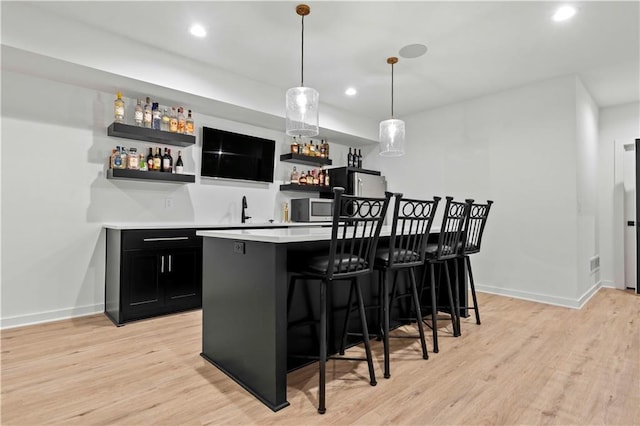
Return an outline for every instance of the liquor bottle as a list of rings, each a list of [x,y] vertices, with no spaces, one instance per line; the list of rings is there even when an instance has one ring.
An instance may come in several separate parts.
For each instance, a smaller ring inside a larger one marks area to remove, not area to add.
[[[304,143],[303,146],[302,150],[302,154],[308,156],[309,154],[309,147],[307,143]]]
[[[140,126],[144,125],[143,124],[143,109],[141,103],[141,99],[137,99],[137,103],[135,108],[134,119],[135,125]]]
[[[168,151],[166,147],[164,149],[164,154],[162,157],[162,171],[165,172],[171,172],[171,164],[170,166],[171,160],[169,154],[168,156]]]
[[[170,160],[169,170],[172,174],[174,171],[174,164],[173,157],[171,153],[171,149],[166,150],[168,151],[169,160]]]
[[[125,116],[124,118],[125,110],[125,104],[122,98],[122,93],[118,90],[116,99],[114,102],[114,116],[115,122],[120,123],[124,123],[125,121]]]
[[[317,178],[318,182],[317,185],[324,185],[324,173],[323,169],[320,169],[318,173]]]
[[[139,162],[139,170],[141,171],[145,171],[145,173],[148,169],[148,164],[144,156],[144,154],[140,154],[139,157],[138,164]]]
[[[116,148],[112,150],[112,152],[110,162],[110,167],[113,169],[119,168],[120,158],[120,147],[116,145]]]
[[[188,110],[188,115],[186,121],[186,134],[191,135],[195,134],[194,133],[194,121],[192,117],[192,111],[190,110]]]
[[[291,183],[294,184],[299,184],[299,174],[295,166],[294,165],[291,175]]]
[[[289,212],[288,203],[285,202],[283,209],[283,221],[284,223],[288,223],[289,221]]]
[[[329,171],[325,172],[325,178],[324,185],[328,187],[330,186],[330,177],[328,172]]]
[[[149,154],[148,154],[146,159],[147,165],[147,170],[149,171],[153,171],[154,169],[154,161],[153,148],[150,147],[149,150]]]
[[[316,155],[315,146],[312,141],[311,143],[310,141],[309,152],[308,156],[315,157]]]
[[[179,151],[178,154],[178,158],[176,162],[176,165],[175,170],[177,174],[182,174],[183,172],[183,161],[181,155],[181,151]]]
[[[325,158],[330,158],[329,147],[329,143],[324,140],[323,139],[323,143],[325,147]]]
[[[144,127],[149,128],[153,127],[152,126],[152,106],[149,97],[146,97],[146,102],[144,106],[144,112],[143,119]]]
[[[184,111],[183,107],[179,107],[178,109],[178,113],[177,120],[178,118],[177,127],[178,125],[177,132],[183,134],[184,134],[186,130],[186,120],[184,115]]]
[[[302,171],[299,178],[299,184],[301,185],[305,185],[307,182],[307,178],[306,174]]]
[[[157,102],[152,103],[152,128],[157,130],[161,130],[161,125],[162,115]]]
[[[352,150],[350,147],[349,150],[347,157],[347,167],[353,167],[353,157]]]
[[[291,153],[296,154],[298,154],[299,150],[299,146],[296,138],[294,135],[291,145]]]
[[[177,116],[176,109],[175,107],[172,107],[170,118],[169,131],[175,133],[178,131],[178,120]]]
[[[361,149],[358,150],[357,162],[357,166],[358,168],[362,168],[362,158]]]
[[[153,158],[153,170],[156,171],[162,171],[162,159],[161,152],[160,148],[157,148],[155,154]]]
[[[320,157],[322,158],[326,158],[326,148],[324,142],[323,140],[320,146]]]
[[[169,131],[170,129],[170,117],[167,108],[164,108],[161,124],[161,130],[165,131]]]
[[[139,170],[138,156],[136,148],[130,148],[130,149],[127,155],[127,168],[133,170]]]
[[[127,153],[128,153],[127,149],[125,147],[121,147],[120,153],[120,157],[119,168],[122,169],[126,169],[127,167],[128,161],[128,157]]]

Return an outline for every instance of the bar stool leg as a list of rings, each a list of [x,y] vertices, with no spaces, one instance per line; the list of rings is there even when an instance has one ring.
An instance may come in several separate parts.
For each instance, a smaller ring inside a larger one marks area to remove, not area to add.
[[[327,282],[323,279],[320,286],[320,342],[319,365],[319,405],[318,412],[323,415],[326,411],[325,398],[326,372],[327,350]]]
[[[461,310],[460,305],[459,282],[458,263],[457,258],[453,259],[455,273],[454,294],[454,298],[456,318],[457,336],[461,336],[460,313]]]
[[[458,335],[456,322],[455,307],[453,299],[451,284],[450,276],[447,263],[443,262],[441,266],[445,271],[446,279],[447,293],[449,301],[449,305],[451,312],[451,319],[453,330],[453,335],[456,336]]]
[[[433,263],[429,263],[431,282],[430,288],[431,292],[432,323],[433,341],[434,347],[433,352],[438,354],[439,350],[438,346],[437,319],[437,301],[435,285],[436,285],[435,276],[435,267]]]
[[[353,282],[350,285],[350,287],[345,317],[343,328],[343,333],[341,345],[339,353],[340,355],[344,355],[348,336],[348,330],[350,319],[350,315],[353,309],[353,299],[354,287]]]
[[[424,331],[422,321],[422,317],[418,295],[416,282],[414,269],[409,267],[409,271],[411,282],[412,297],[414,304],[414,308],[416,312],[417,324],[419,332],[421,345],[422,347],[423,359],[429,359],[428,355],[425,339]],[[385,360],[386,363],[386,357]]]
[[[470,286],[471,288],[473,301],[476,320],[476,322],[479,326],[481,324],[478,306],[475,289],[474,281],[470,261],[470,257],[465,255],[465,259],[469,276]]]
[[[375,378],[375,374],[373,364],[372,356],[370,347],[368,330],[365,310],[363,298],[361,288],[359,283],[356,277],[355,282],[356,293],[358,301],[362,326],[363,336],[370,378],[370,382],[371,386],[375,386],[377,383]]]
[[[390,306],[387,277],[388,274],[383,272],[381,275],[382,293],[383,323],[383,336],[384,358],[384,378],[390,378],[390,365],[389,342],[389,330]]]

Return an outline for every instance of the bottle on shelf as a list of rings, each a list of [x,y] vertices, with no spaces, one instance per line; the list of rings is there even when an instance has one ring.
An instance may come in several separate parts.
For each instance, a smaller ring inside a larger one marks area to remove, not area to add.
[[[299,184],[302,185],[306,185],[307,183],[307,177],[304,171],[302,171],[299,178]]]
[[[299,181],[300,177],[298,172],[295,166],[294,166],[292,171],[291,173],[291,177],[290,179],[292,184],[299,184]]]
[[[161,125],[162,115],[157,102],[152,103],[152,128],[157,130],[161,130]]]
[[[136,148],[130,148],[130,149],[127,155],[127,168],[133,170],[139,170],[138,156]]]
[[[140,153],[138,162],[140,171],[145,171],[145,173],[148,169],[148,164],[144,156],[144,154],[141,154]]]
[[[317,181],[318,181],[317,185],[323,186],[324,184],[324,173],[323,169],[320,169],[318,172],[317,177]]]
[[[171,149],[170,148],[167,150],[168,152],[170,163],[170,172],[173,173],[174,171],[174,164],[173,157],[171,153]]]
[[[328,171],[326,171],[324,175],[324,186],[330,187],[330,177]]]
[[[120,147],[116,145],[116,148],[112,150],[112,153],[110,159],[110,168],[113,169],[119,168],[120,162]]]
[[[329,146],[328,142],[325,141],[327,140],[322,140],[322,142],[324,149],[325,154],[325,158],[330,158],[329,151]]]
[[[357,166],[358,168],[362,168],[362,156],[361,149],[358,150],[357,162]]]
[[[347,157],[347,167],[353,167],[353,158],[352,149],[350,146],[349,151]]]
[[[162,159],[161,152],[160,148],[157,148],[155,154],[153,158],[153,171],[162,171]]]
[[[171,119],[168,112],[167,108],[164,108],[161,120],[161,130],[165,131],[169,131],[170,129],[170,123]]]
[[[149,97],[146,97],[146,102],[144,106],[143,123],[145,128],[151,128],[152,126],[152,106]]]
[[[326,153],[326,148],[323,140],[322,143],[320,145],[320,157],[323,158],[327,158]]]
[[[294,135],[291,145],[291,153],[296,154],[300,153],[299,152],[299,146],[296,138]]]
[[[165,146],[164,150],[164,154],[162,157],[162,172],[166,172],[170,173],[171,171],[171,158],[169,154],[168,155],[168,150]]]
[[[178,119],[176,109],[175,107],[172,107],[171,111],[170,120],[169,131],[175,134],[178,130]]]
[[[186,119],[184,115],[184,109],[182,106],[178,108],[178,112],[177,121],[178,119],[177,126],[177,132],[183,134],[186,132]]]
[[[178,151],[178,158],[176,162],[175,172],[178,174],[182,174],[183,172],[183,161],[181,155],[181,151]]]
[[[186,121],[186,134],[191,135],[195,134],[194,133],[194,121],[192,117],[192,111],[190,110],[188,110],[188,115]]]
[[[115,122],[120,123],[125,123],[125,104],[123,99],[122,98],[122,93],[118,90],[116,99],[114,101],[114,118]]]
[[[147,170],[150,171],[154,170],[154,161],[153,148],[150,147],[149,149],[149,153],[147,156],[146,160],[147,166]]]
[[[288,203],[286,202],[284,203],[283,212],[283,221],[284,223],[288,223],[289,221],[289,212]]]
[[[126,148],[125,147],[121,147],[120,152],[120,157],[119,168],[122,169],[126,169],[128,164],[128,152]]]
[[[307,143],[304,143],[303,147],[302,148],[302,155],[308,156],[309,154],[309,147]]]
[[[141,99],[137,99],[137,103],[135,107],[134,118],[134,122],[136,126],[143,126],[143,107],[142,109]]]

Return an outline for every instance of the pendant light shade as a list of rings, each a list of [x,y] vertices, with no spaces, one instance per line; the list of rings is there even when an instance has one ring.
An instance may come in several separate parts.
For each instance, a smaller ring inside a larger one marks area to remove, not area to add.
[[[393,65],[398,62],[398,57],[391,57],[387,59],[387,63],[391,65],[392,69],[391,88],[391,118],[380,122],[379,134],[380,150],[380,156],[402,156],[405,152],[405,125],[404,121],[394,118],[393,107]]]
[[[286,134],[289,136],[302,136],[311,137],[319,134],[319,94],[317,90],[308,87],[304,87],[304,17],[310,13],[309,5],[301,4],[296,7],[296,13],[301,16],[302,20],[301,68],[301,83],[299,87],[290,88],[286,93]]]

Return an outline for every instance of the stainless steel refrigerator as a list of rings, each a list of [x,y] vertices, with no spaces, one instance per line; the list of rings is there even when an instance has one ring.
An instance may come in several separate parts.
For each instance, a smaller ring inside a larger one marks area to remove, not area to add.
[[[348,167],[340,167],[329,169],[330,181],[332,187],[340,186],[345,188],[345,194],[368,197],[383,197],[387,188],[387,183],[385,178],[380,172],[371,170]]]

